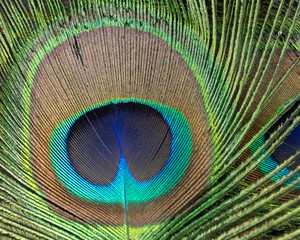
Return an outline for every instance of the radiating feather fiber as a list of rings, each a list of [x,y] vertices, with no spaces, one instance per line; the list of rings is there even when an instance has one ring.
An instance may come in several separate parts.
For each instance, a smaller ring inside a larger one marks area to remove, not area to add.
[[[300,124],[300,3],[292,0],[233,0],[140,0],[0,0],[0,215],[0,239],[254,239],[300,239],[299,225],[300,185]]]

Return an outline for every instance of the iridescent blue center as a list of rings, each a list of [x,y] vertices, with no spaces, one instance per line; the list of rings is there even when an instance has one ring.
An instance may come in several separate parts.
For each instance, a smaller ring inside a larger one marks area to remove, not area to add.
[[[81,116],[71,127],[67,142],[69,156],[75,170],[88,181],[95,184],[108,185],[112,182],[117,173],[119,161],[122,158],[126,159],[131,174],[137,182],[144,182],[148,181],[158,174],[165,165],[171,154],[171,145],[172,137],[170,129],[163,117],[158,111],[147,105],[132,102],[128,103],[110,104],[90,111]]]

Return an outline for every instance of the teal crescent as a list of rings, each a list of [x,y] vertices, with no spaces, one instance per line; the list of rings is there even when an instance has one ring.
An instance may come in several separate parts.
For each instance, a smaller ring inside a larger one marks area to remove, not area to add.
[[[265,175],[268,174],[274,170],[279,164],[272,156],[268,156],[265,160],[260,163],[259,168]],[[263,135],[257,139],[250,147],[251,154],[253,154],[265,143],[266,139],[265,135]],[[275,181],[279,180],[283,177],[288,175],[289,174],[291,170],[287,168],[282,168],[273,178],[272,176],[271,181]],[[296,173],[294,177],[292,177],[289,181],[285,182],[285,186],[291,183],[300,177],[300,173]],[[264,154],[267,152],[267,148],[264,148],[261,153],[257,156],[254,158],[257,160]],[[300,184],[298,184],[296,189],[300,189]]]

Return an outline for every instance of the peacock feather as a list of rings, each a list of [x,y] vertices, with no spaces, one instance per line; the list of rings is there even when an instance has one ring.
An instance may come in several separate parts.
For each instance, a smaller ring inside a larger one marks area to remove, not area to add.
[[[300,213],[299,143],[300,99],[300,3],[296,0],[185,0],[0,0],[0,106],[1,110],[0,149],[0,239],[7,239],[272,239],[300,239]]]

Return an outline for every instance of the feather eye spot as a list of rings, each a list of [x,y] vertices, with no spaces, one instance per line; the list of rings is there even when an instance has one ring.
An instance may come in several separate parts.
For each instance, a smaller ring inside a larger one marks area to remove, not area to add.
[[[143,101],[143,105],[136,99],[134,103],[124,99],[118,103],[106,104],[99,107],[93,107],[91,111],[84,110],[64,121],[54,130],[50,143],[51,149],[50,154],[54,168],[60,180],[74,193],[91,201],[104,202],[123,202],[123,193],[117,190],[123,185],[131,186],[127,193],[127,202],[138,202],[154,199],[162,196],[176,184],[185,171],[191,155],[192,144],[189,127],[184,117],[176,110],[160,104]],[[143,195],[145,191],[154,194]],[[152,141],[147,141],[150,135]]]

